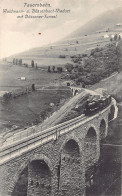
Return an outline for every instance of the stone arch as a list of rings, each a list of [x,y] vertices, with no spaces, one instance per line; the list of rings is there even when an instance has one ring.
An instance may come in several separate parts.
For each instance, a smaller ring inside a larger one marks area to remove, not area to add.
[[[53,170],[53,166],[49,158],[43,154],[39,154],[41,155],[35,155],[30,158],[21,165],[18,169],[12,180],[12,182],[10,186],[8,194],[11,196],[12,195],[17,182],[18,181],[20,176],[25,168],[27,168],[32,161],[37,160],[41,160],[46,163],[52,175]]]
[[[96,129],[95,126],[91,125],[88,129],[86,133],[85,137],[88,136],[92,137],[97,135]]]
[[[106,123],[106,122],[103,118],[100,123],[99,132],[100,130],[100,140],[104,139],[106,135],[106,128],[107,130]]]
[[[91,132],[91,128],[93,130],[94,134],[98,139],[99,137],[99,132],[96,125],[92,124],[90,124],[87,128],[85,127],[86,130],[84,138],[84,140],[86,136],[90,134],[89,133]]]
[[[87,192],[87,188],[91,186],[92,184],[93,186],[93,164],[94,166],[97,160],[97,144],[98,134],[94,126],[91,126],[87,131],[87,132],[84,139],[84,154],[85,170],[85,178],[86,190]]]
[[[27,161],[28,162],[24,162],[18,169],[15,173],[15,174],[12,180],[9,188],[8,195],[12,196],[14,191],[15,191],[15,188],[18,181],[20,177],[20,176],[25,169],[26,169],[29,162]]]
[[[85,136],[84,141],[84,157],[86,171],[92,164],[94,164],[96,158],[97,152],[97,133],[94,127],[92,126],[90,127],[89,128]]]
[[[61,194],[62,195],[80,195],[80,189],[84,187],[81,186],[83,180],[82,177],[82,163],[80,145],[78,139],[74,139],[72,136],[72,138],[66,139],[61,147],[60,170],[59,187]]]
[[[108,123],[111,119],[111,113],[109,111],[108,116]]]
[[[69,136],[71,137],[67,137],[62,144],[60,148],[59,153],[60,153],[60,155],[63,150],[65,146],[68,141],[73,140],[77,143],[80,153],[81,154],[82,153],[81,150],[81,144],[79,140],[76,136]]]
[[[29,162],[31,162],[35,160],[43,160],[48,166],[51,172],[53,171],[53,166],[49,158],[43,154],[38,155],[37,153],[37,155],[33,155],[29,160]]]
[[[78,143],[73,139],[71,139],[67,141],[64,146],[63,151],[67,152],[65,153],[69,153],[72,154],[70,153],[74,154],[75,151],[75,155],[78,154],[80,154],[80,151]]]
[[[28,188],[27,193],[28,195],[32,195],[36,196],[40,194],[42,195],[46,195],[50,196],[52,191],[52,183],[51,172],[48,166],[45,162],[46,161],[42,160],[36,159],[38,160],[31,160],[33,161],[29,163],[28,170]]]
[[[115,108],[113,104],[110,109],[110,111],[108,115],[108,121],[110,121],[114,118]]]

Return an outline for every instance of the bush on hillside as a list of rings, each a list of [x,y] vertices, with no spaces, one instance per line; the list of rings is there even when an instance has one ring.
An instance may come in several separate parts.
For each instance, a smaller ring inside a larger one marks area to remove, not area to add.
[[[69,63],[68,62],[65,66],[68,72],[72,72],[73,68],[74,68],[73,64]]]
[[[11,99],[12,97],[12,93],[10,92],[6,93],[3,95],[3,100],[6,101]]]
[[[59,58],[66,58],[66,55],[59,55]]]

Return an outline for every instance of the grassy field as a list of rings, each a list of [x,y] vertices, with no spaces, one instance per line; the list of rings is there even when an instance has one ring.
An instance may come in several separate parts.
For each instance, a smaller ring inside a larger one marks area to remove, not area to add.
[[[0,104],[0,120],[1,118],[0,129],[2,133],[5,127],[11,128],[14,125],[16,125],[20,127],[30,126],[34,124],[36,124],[43,121],[44,119],[57,109],[59,108],[62,103],[64,103],[67,98],[71,97],[71,92],[67,87],[62,89],[62,87],[57,87],[53,89],[45,89],[38,91],[33,92],[27,95],[25,95],[18,97],[19,98],[8,100],[10,101],[2,102]],[[53,106],[49,105],[53,102]]]
[[[27,68],[25,67],[8,64],[7,63],[5,64],[0,64],[0,91],[10,91],[23,86],[32,85],[34,82],[36,86],[37,85],[48,85],[53,82],[53,83],[57,81],[59,78],[60,74],[51,73],[51,74],[47,72],[47,66],[46,68],[38,69],[37,70],[34,68]],[[25,77],[26,79],[25,81],[19,80],[20,77]]]

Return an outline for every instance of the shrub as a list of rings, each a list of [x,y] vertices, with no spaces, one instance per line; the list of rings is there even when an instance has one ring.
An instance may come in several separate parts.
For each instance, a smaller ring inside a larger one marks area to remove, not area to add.
[[[87,54],[82,54],[82,57],[87,57]]]
[[[62,73],[63,70],[62,67],[57,67],[57,71],[58,73]]]
[[[113,40],[111,37],[110,39],[111,43]]]
[[[16,61],[15,57],[13,60],[13,65],[15,65]]]
[[[34,60],[31,61],[31,66],[34,67]]]
[[[55,72],[55,66],[53,66],[52,70],[53,68],[53,72]]]
[[[35,91],[35,84],[32,84],[32,91]]]
[[[51,72],[50,66],[48,66],[48,72]]]
[[[116,35],[118,34],[115,34],[114,39],[116,41],[118,36]]]
[[[78,66],[78,72],[83,72],[83,67],[82,66]]]
[[[73,55],[69,57],[74,58],[77,56]]]
[[[66,58],[66,55],[59,55],[59,58]]]
[[[77,75],[79,74],[75,73],[70,75],[70,79],[73,80],[77,78],[79,76]]]
[[[67,63],[65,66],[68,72],[71,72],[72,71],[74,67],[73,64]]]
[[[10,92],[6,93],[3,95],[4,102],[5,101],[10,100],[12,97],[12,93]]]
[[[121,36],[119,34],[118,40],[121,40]]]

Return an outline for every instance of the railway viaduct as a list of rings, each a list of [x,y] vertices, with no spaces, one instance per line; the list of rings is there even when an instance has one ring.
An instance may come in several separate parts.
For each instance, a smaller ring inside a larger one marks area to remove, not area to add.
[[[108,121],[114,117],[113,101],[109,106],[96,114],[92,116],[87,117],[83,115],[68,121],[45,130],[37,130],[33,129],[29,130],[24,130],[24,132],[19,134],[11,140],[1,145],[0,158],[0,196],[12,196],[15,189],[17,183],[22,172],[27,168],[27,176],[28,181],[27,186],[27,196],[39,196],[37,195],[46,196],[85,196],[86,182],[86,174],[89,168],[93,166],[98,161],[100,154],[100,144],[101,140],[107,136],[108,132]]]

